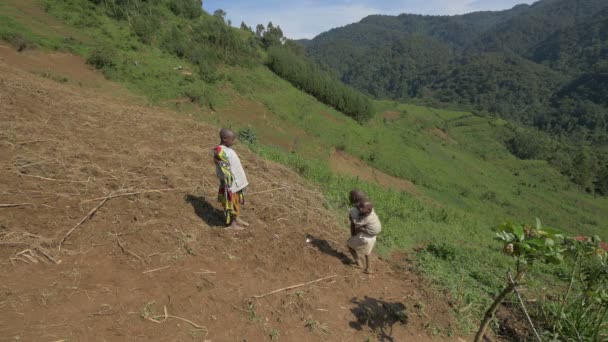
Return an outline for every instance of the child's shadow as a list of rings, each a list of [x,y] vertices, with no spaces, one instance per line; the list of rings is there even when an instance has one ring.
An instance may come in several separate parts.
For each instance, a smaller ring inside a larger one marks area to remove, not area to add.
[[[328,241],[324,239],[318,238],[309,234],[307,237],[310,241],[311,245],[313,246],[323,253],[334,257],[341,261],[343,264],[348,265],[352,264],[350,257],[345,254],[341,251],[333,247]]]
[[[225,223],[224,219],[225,217],[223,211],[212,206],[204,197],[189,194],[184,197],[185,202],[191,204],[194,210],[195,214],[208,224],[211,227],[224,227]]]

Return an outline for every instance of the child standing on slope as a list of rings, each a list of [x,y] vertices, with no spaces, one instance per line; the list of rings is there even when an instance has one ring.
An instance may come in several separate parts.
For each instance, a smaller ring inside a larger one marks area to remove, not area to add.
[[[244,191],[249,184],[240,160],[236,153],[232,148],[237,135],[231,130],[223,127],[220,132],[220,145],[214,148],[214,161],[216,165],[216,173],[220,182],[218,196],[218,200],[223,206],[228,228],[237,229],[243,229],[242,226],[248,227],[250,225],[239,217],[241,206],[245,204]]]
[[[368,200],[364,199],[359,201],[350,213],[351,229],[351,236],[347,242],[347,245],[358,267],[363,267],[360,259],[363,255],[365,259],[365,273],[372,274],[371,259],[370,255],[376,242],[376,237],[381,231],[381,223],[373,208],[373,204]]]

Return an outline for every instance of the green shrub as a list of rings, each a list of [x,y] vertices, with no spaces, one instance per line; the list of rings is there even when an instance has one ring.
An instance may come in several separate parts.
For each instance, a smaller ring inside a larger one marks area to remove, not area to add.
[[[455,260],[457,253],[457,248],[445,242],[433,242],[427,246],[426,250],[434,256],[440,259],[445,260]]]
[[[202,13],[202,0],[173,0],[168,2],[168,6],[171,11],[176,15],[184,17],[184,18],[193,19],[200,17]]]
[[[100,70],[102,69],[114,67],[117,63],[118,55],[118,51],[112,46],[107,45],[93,49],[90,55],[87,59],[87,64],[89,64]]]
[[[192,102],[201,104],[205,104],[209,102],[208,97],[209,99],[209,92],[207,86],[199,82],[186,86],[183,91],[183,95],[188,98]]]
[[[135,33],[140,41],[145,44],[151,44],[155,39],[159,28],[161,24],[159,18],[155,16],[149,15],[144,15],[140,16],[137,16],[133,18],[131,25]]]
[[[34,44],[28,40],[25,36],[20,33],[6,33],[8,34],[2,36],[0,38],[4,39],[8,42],[20,52],[34,47]]]
[[[251,126],[248,126],[250,127],[240,129],[238,132],[238,138],[242,141],[246,142],[253,145],[257,144],[257,136],[255,132]]]
[[[373,108],[372,101],[368,97],[344,84],[316,66],[307,60],[302,56],[298,56],[286,48],[273,46],[268,51],[268,60],[267,65],[274,73],[288,81],[298,88],[313,96],[322,102],[337,109],[347,115],[362,123],[370,119],[373,115]]]

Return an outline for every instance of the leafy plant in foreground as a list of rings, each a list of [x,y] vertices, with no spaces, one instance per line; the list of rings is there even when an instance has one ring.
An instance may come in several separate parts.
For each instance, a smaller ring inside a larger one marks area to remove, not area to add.
[[[543,303],[540,315],[545,325],[551,330],[547,335],[553,341],[561,340],[586,341],[606,341],[608,337],[608,264],[608,246],[597,237],[578,237],[566,240],[567,254],[574,259],[567,289],[565,293],[556,300]]]
[[[486,312],[475,337],[475,342],[482,341],[489,324],[494,316],[495,311],[505,298],[515,291],[529,269],[536,262],[541,262],[557,264],[562,262],[565,249],[562,244],[564,237],[559,231],[549,228],[543,228],[538,219],[536,229],[528,225],[516,225],[509,223],[502,224],[496,233],[496,239],[504,243],[503,251],[514,258],[516,270],[513,278],[508,271],[507,278],[507,285],[495,298],[493,302]]]

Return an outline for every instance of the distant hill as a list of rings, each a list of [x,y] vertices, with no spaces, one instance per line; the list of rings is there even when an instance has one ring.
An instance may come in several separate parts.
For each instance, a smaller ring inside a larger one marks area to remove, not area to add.
[[[310,39],[298,39],[300,40],[296,40],[296,42],[305,47],[307,47],[311,44],[312,40]]]
[[[543,0],[530,5],[519,5],[509,10],[494,12],[479,12],[454,16],[430,16],[403,14],[397,16],[375,15],[369,16],[357,23],[330,30],[305,43],[307,54],[321,64],[332,70],[345,82],[377,98],[423,101],[430,104],[451,103],[466,108],[497,113],[504,117],[535,125],[539,128],[555,133],[592,137],[594,143],[605,143],[608,139],[608,112],[601,89],[607,88],[604,75],[608,67],[608,0]],[[579,86],[592,81],[593,86]],[[565,96],[569,105],[564,105]]]

